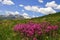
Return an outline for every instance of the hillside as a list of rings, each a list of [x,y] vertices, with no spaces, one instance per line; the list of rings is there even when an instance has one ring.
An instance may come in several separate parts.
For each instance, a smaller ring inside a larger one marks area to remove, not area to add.
[[[16,35],[18,34],[14,32],[13,29],[14,25],[20,23],[25,23],[31,20],[35,22],[40,22],[38,23],[46,21],[50,22],[54,24],[60,22],[60,12],[58,12],[58,13],[46,15],[46,16],[35,18],[33,18],[29,20],[29,19],[20,20],[14,19],[16,20],[5,20],[7,19],[3,20],[0,20],[0,40],[20,40],[20,36],[19,38],[20,35]],[[59,32],[60,34],[60,31]]]
[[[22,20],[23,17],[19,16],[20,17],[20,19],[17,17],[18,19],[14,19],[14,20],[8,20],[8,19],[0,20],[0,23],[4,23],[4,22],[13,22],[15,25],[16,23],[25,23],[31,20],[35,22],[43,22],[43,21],[48,21],[48,22],[60,22],[60,12],[54,13],[54,14],[49,14],[49,15],[46,15],[41,17],[32,18],[32,19],[24,19]],[[9,16],[10,17],[10,16]],[[21,20],[20,20],[21,19]]]
[[[60,12],[52,14],[51,14],[40,17],[36,18],[32,18],[31,20],[39,22],[46,21],[51,22],[49,21],[54,22],[58,22],[56,21],[60,22]]]

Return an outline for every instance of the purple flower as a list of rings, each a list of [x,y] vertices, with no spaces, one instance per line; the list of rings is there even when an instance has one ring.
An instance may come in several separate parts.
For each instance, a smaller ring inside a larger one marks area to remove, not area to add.
[[[56,25],[54,26],[52,26],[53,31],[54,30],[57,30],[58,28],[58,26]]]
[[[14,26],[14,31],[16,31],[22,33],[22,35],[29,37],[34,37],[33,40],[37,40],[37,38],[33,36],[35,36],[37,34],[39,36],[43,35],[45,33],[43,32],[48,33],[53,30],[54,31],[58,29],[58,26],[56,25],[54,26],[52,25],[48,22],[38,23],[34,23],[30,21],[29,23],[22,24],[18,24]],[[21,34],[20,33],[20,35],[21,35]]]

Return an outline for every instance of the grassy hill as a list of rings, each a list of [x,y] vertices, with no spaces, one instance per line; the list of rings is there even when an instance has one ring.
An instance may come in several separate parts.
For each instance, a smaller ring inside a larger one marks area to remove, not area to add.
[[[31,20],[38,23],[39,21],[39,23],[45,21],[51,22],[52,24],[56,24],[54,23],[60,22],[60,12],[58,12],[58,13],[46,15],[42,17],[34,18],[33,18],[29,20],[30,19],[20,20],[16,20],[18,19],[12,20],[1,20],[0,23],[0,40],[20,40],[20,37],[18,36],[21,36],[16,34],[18,33],[14,33],[13,28],[14,25],[20,23],[26,23]]]
[[[37,22],[42,21],[60,21],[60,12],[57,13],[46,15],[42,17],[34,18],[30,20],[39,21]]]

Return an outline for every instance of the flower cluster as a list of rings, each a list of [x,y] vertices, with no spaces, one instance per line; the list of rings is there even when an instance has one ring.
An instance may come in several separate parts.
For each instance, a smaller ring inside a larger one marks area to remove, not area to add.
[[[56,30],[58,30],[58,26],[56,25],[54,26],[48,26],[45,31],[48,32]]]
[[[45,22],[41,23],[37,23],[29,22],[30,23],[22,24],[18,24],[14,26],[14,31],[16,31],[22,33],[24,33],[22,34],[26,37],[33,37],[33,38],[33,40],[37,40],[37,38],[34,38],[35,37],[43,35],[43,33],[49,33],[50,31],[54,31],[58,29],[58,26],[56,25],[52,25],[49,23]]]
[[[28,23],[26,24],[17,24],[14,28],[15,31],[19,31],[20,33],[24,33],[26,36],[31,37],[35,35],[36,34],[41,35],[42,33],[42,29],[40,25],[41,24],[35,23]]]

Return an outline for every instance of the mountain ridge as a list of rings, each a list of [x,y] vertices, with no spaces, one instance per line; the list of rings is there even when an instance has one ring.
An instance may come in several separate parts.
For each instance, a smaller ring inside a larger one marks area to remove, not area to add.
[[[59,18],[60,20],[60,12],[56,12],[58,13],[55,13],[43,16],[39,17],[32,18],[29,20],[47,20],[53,18],[51,19],[56,18],[54,19]],[[7,19],[18,19],[16,20],[20,19],[18,20],[26,19],[21,15],[10,15],[8,16],[4,15],[0,15],[0,20]]]

